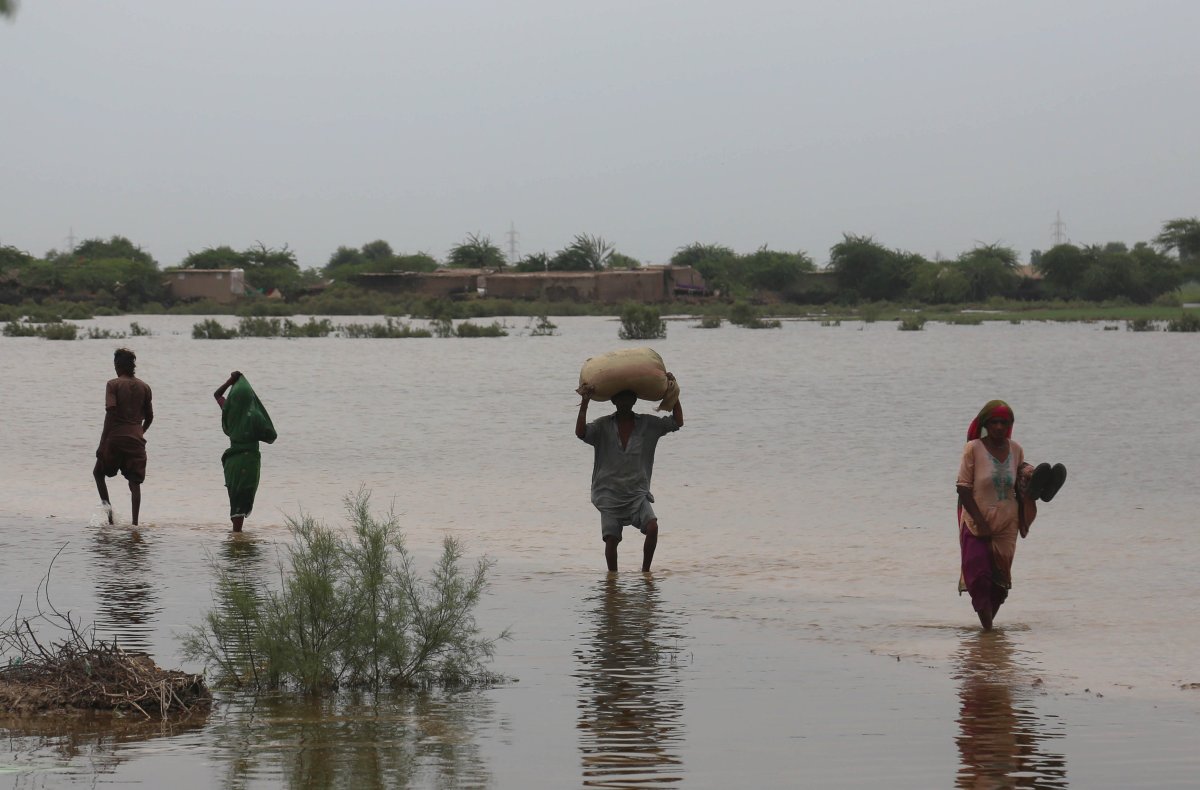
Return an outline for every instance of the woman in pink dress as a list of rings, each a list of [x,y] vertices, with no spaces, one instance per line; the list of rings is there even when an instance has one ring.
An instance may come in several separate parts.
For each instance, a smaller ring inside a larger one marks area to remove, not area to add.
[[[1011,570],[1018,535],[1025,536],[1036,512],[1036,504],[1027,491],[1033,468],[1024,462],[1023,448],[1010,438],[1014,419],[1013,410],[1002,400],[988,402],[971,423],[957,478],[959,536],[961,549],[961,572],[958,592],[968,592],[984,630],[990,630],[997,612],[1007,597],[1011,584]]]

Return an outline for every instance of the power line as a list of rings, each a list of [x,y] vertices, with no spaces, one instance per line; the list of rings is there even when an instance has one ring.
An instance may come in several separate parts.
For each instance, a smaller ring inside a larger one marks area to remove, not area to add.
[[[1060,212],[1056,211],[1056,220],[1052,225],[1054,245],[1057,246],[1068,242],[1065,232],[1066,225],[1061,219]]]
[[[514,224],[510,221],[510,228],[506,235],[508,239],[508,262],[510,266],[516,265],[518,258],[518,241],[519,235],[515,228]]]

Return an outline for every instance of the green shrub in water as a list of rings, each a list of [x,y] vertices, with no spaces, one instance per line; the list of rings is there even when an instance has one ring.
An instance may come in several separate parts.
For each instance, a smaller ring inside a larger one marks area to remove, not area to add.
[[[13,320],[8,322],[4,327],[3,334],[8,337],[36,337],[42,334],[41,328],[37,325]]]
[[[129,335],[133,337],[144,336],[149,336],[153,333],[148,329],[142,327],[138,322],[134,321],[130,325]]]
[[[458,325],[455,331],[456,335],[461,338],[472,337],[499,337],[506,336],[509,334],[501,323],[494,321],[489,325],[482,325],[474,324],[468,321],[464,321]]]
[[[1166,330],[1170,332],[1200,332],[1200,316],[1196,313],[1184,312],[1179,319],[1173,319],[1168,322]]]
[[[720,316],[712,315],[706,315],[701,317],[700,322],[695,325],[699,328],[710,329],[716,329],[722,327],[722,319]]]
[[[730,307],[729,321],[744,328],[757,329],[778,328],[782,325],[778,319],[765,319],[761,318],[759,310],[751,304],[744,302],[739,302]]]
[[[270,318],[259,316],[249,316],[240,318],[237,333],[240,337],[279,337],[282,331],[282,321],[278,318]]]
[[[902,318],[897,328],[902,331],[922,331],[927,320],[924,315],[916,314],[918,315],[909,316]]]
[[[126,337],[125,333],[119,331],[115,332],[111,330],[94,327],[89,327],[86,332],[87,339],[122,339]]]
[[[629,340],[662,339],[666,337],[666,326],[657,307],[635,303],[629,303],[623,309],[620,317],[621,325],[618,334],[620,339]]]
[[[1127,320],[1125,324],[1128,331],[1144,332],[1149,331],[1156,331],[1157,327],[1155,322],[1149,319],[1139,318],[1140,319]]]
[[[529,334],[532,336],[554,336],[557,332],[557,325],[551,322],[545,313],[536,317],[536,324],[532,318],[527,326],[530,330]]]
[[[347,531],[328,528],[309,516],[287,519],[292,539],[280,562],[280,587],[277,591],[247,574],[218,567],[214,609],[183,638],[183,654],[215,670],[217,684],[261,690],[290,689],[313,693],[341,688],[378,690],[391,687],[456,686],[497,682],[500,678],[486,668],[498,641],[509,638],[507,630],[492,639],[482,637],[473,613],[485,590],[492,560],[479,559],[472,570],[462,568],[463,549],[453,537],[444,538],[441,557],[427,582],[417,574],[394,513],[380,519],[369,511],[369,494],[362,490],[345,500],[352,527]]]
[[[192,336],[195,339],[231,339],[237,337],[237,330],[227,328],[214,319],[207,319],[204,321],[193,325]]]
[[[353,323],[340,326],[339,331],[343,337],[358,339],[364,338],[377,339],[406,338],[414,337],[427,338],[432,337],[431,332],[425,329],[413,329],[410,324],[387,317],[384,323],[366,324]]]
[[[44,325],[41,329],[41,335],[48,340],[75,340],[78,335],[78,327],[74,324],[67,322],[61,322],[59,323],[51,323]]]
[[[318,320],[311,316],[306,323],[299,324],[289,319],[284,319],[281,332],[282,336],[289,338],[314,337],[326,337],[334,331],[335,327],[329,319]]]

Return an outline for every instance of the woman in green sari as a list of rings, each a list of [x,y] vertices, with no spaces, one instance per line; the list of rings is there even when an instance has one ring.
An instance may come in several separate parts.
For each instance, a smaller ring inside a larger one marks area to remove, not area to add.
[[[234,371],[226,382],[213,393],[222,410],[222,428],[230,440],[230,446],[221,457],[230,504],[230,515],[233,532],[241,532],[244,520],[251,512],[260,477],[261,459],[258,442],[274,443],[277,435],[267,411],[244,376],[238,371]]]

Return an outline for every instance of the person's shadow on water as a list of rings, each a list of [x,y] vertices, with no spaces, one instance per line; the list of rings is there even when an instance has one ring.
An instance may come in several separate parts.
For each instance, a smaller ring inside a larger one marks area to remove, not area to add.
[[[964,638],[956,656],[960,706],[956,742],[960,757],[956,788],[1064,788],[1068,786],[1065,756],[1045,749],[1050,741],[1064,736],[1062,724],[1039,717],[1034,704],[1036,678],[1031,667],[1022,665],[1008,635],[1001,631],[974,632]]]
[[[576,677],[580,695],[578,723],[584,786],[675,787],[683,780],[684,772],[678,750],[683,738],[682,714],[685,705],[678,671],[683,638],[680,615],[662,610],[660,594],[655,579],[647,574],[638,575],[609,573],[587,599],[583,634],[575,654],[577,661]]]

